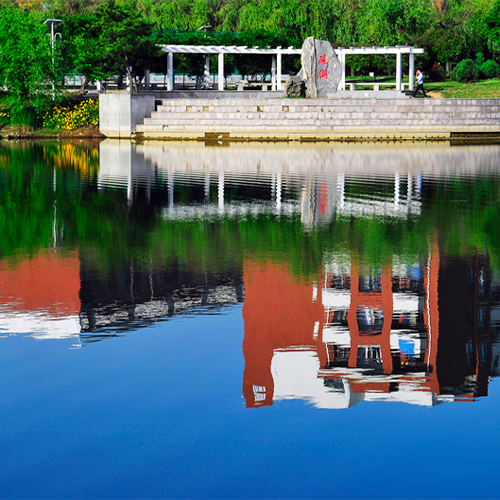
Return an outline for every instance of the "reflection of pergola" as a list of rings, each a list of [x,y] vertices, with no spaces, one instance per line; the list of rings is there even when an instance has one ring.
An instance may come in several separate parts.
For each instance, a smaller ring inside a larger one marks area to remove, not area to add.
[[[173,54],[202,54],[205,58],[204,80],[208,83],[210,64],[210,55],[218,55],[218,90],[224,90],[224,54],[241,55],[268,55],[272,56],[271,73],[271,80],[272,90],[283,90],[281,81],[282,55],[300,55],[302,51],[291,47],[285,49],[280,47],[263,49],[257,47],[251,48],[244,46],[206,46],[184,45],[163,45],[162,49],[167,53],[167,84],[168,90],[174,90]],[[363,55],[376,54],[383,55],[396,54],[396,90],[403,91],[402,78],[402,54],[409,54],[409,87],[412,91],[414,87],[414,54],[423,54],[425,49],[405,46],[396,46],[394,47],[378,47],[342,48],[334,49],[342,65],[342,78],[338,90],[345,90],[345,67],[346,55]]]

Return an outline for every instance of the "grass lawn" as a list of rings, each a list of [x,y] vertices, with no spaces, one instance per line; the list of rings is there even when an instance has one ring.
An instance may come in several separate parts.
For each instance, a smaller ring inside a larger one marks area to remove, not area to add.
[[[496,78],[495,79],[483,80],[477,81],[473,83],[462,83],[449,80],[442,82],[431,82],[427,79],[424,85],[426,90],[432,97],[439,98],[500,98],[500,79]],[[373,89],[373,86],[362,87],[362,81],[374,82],[374,78],[364,77],[346,78],[347,82],[354,82],[358,83],[359,89]],[[395,76],[381,76],[376,78],[376,82],[395,82]],[[409,80],[406,74],[403,81],[407,82]]]
[[[456,98],[500,98],[500,79],[490,79],[488,80],[482,80],[472,83],[461,83],[448,80],[443,82],[425,82],[424,86],[431,95],[433,97]]]

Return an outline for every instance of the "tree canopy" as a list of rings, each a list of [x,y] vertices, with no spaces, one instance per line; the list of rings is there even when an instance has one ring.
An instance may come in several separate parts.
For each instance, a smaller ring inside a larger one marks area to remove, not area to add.
[[[48,35],[47,27],[43,22],[45,18],[40,12],[5,3],[1,6],[0,19],[0,87],[4,86],[9,88],[8,98],[11,106],[11,116],[14,123],[25,123],[34,125],[46,103],[52,99],[52,87],[55,77],[52,61],[51,44]]]

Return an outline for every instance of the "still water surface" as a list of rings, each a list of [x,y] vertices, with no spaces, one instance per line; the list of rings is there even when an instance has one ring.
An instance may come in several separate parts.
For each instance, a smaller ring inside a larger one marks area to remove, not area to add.
[[[500,319],[500,146],[451,146],[447,144],[242,144],[150,142],[141,145],[109,140],[99,143],[0,144],[0,498],[498,498]]]

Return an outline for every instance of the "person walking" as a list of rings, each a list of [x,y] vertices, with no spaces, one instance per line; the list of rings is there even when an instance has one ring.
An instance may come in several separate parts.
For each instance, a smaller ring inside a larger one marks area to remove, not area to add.
[[[419,91],[421,91],[425,99],[427,97],[425,92],[424,85],[424,77],[423,73],[419,70],[417,70],[416,75],[416,79],[417,87],[412,94],[412,97],[415,98]]]

